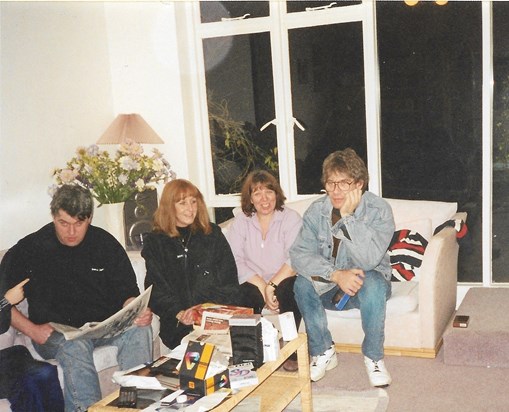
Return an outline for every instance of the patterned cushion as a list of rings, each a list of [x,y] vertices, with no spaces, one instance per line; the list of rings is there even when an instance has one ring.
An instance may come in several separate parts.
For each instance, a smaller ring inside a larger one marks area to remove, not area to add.
[[[417,232],[407,229],[402,229],[395,232],[388,250],[392,269],[392,281],[403,281],[418,280],[418,271],[421,265],[425,249],[428,243],[426,239]]]

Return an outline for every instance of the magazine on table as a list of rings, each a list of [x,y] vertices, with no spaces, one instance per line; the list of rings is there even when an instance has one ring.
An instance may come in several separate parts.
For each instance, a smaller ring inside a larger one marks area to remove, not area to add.
[[[134,320],[147,308],[150,297],[152,286],[150,286],[141,294],[113,315],[101,322],[88,322],[79,328],[77,328],[67,325],[51,322],[50,325],[57,331],[63,334],[66,340],[72,340],[78,338],[86,338],[91,339],[108,338],[116,336],[122,333],[133,325]]]
[[[196,341],[202,343],[210,343],[214,345],[219,351],[230,357],[232,356],[232,349],[230,335],[229,333],[225,334],[210,334],[199,328],[200,329],[195,329],[181,340],[181,344],[187,345],[189,341]]]
[[[231,305],[227,305],[211,303],[202,303],[192,307],[195,325],[204,328],[203,316],[205,311],[207,312],[207,316],[210,320],[208,325],[211,330],[219,330],[224,325],[228,323],[223,321],[226,320],[230,317],[236,314],[253,314],[254,312],[252,308]],[[215,319],[212,319],[214,313],[219,315]]]

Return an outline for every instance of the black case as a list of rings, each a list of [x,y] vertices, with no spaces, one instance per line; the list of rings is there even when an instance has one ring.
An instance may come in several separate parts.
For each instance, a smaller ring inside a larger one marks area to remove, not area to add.
[[[230,334],[232,346],[232,358],[233,364],[236,364],[252,362],[254,367],[257,368],[263,364],[263,340],[261,323],[255,326],[230,326]]]

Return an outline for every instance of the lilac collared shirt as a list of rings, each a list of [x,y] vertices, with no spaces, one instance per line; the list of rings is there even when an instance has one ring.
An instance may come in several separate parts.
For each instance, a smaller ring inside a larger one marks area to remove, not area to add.
[[[255,213],[250,218],[241,211],[235,218],[226,235],[236,261],[239,283],[242,284],[256,274],[260,275],[267,282],[276,274],[285,262],[290,266],[289,250],[298,234],[302,224],[302,218],[297,212],[284,206],[283,211],[275,211],[265,238],[263,240],[260,224]]]

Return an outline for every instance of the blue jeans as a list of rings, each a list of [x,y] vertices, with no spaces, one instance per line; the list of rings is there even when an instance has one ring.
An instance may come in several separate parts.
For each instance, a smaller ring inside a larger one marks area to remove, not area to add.
[[[64,412],[64,400],[58,377],[56,366],[50,364],[45,362],[33,359],[26,346],[16,345],[0,351],[0,398],[6,397],[10,403],[10,407],[13,412]]]
[[[152,360],[152,330],[150,325],[143,327],[133,327],[122,334],[112,338],[96,339],[84,339],[66,340],[63,335],[57,332],[53,332],[45,344],[41,345],[34,342],[34,347],[41,356],[46,359],[56,359],[62,367],[64,378],[64,399],[66,412],[85,412],[88,407],[102,398],[97,371],[94,366],[93,355],[94,348],[108,345],[117,346],[118,350],[117,359],[121,370],[125,370]]]
[[[351,297],[343,310],[359,308],[361,313],[362,327],[365,335],[362,344],[362,353],[372,360],[377,361],[383,358],[383,352],[386,302],[391,294],[391,283],[385,279],[383,275],[376,271],[367,271],[365,275],[363,286],[355,296]],[[336,310],[331,300],[339,288],[336,286],[320,296],[316,291],[311,281],[302,276],[298,275],[294,285],[296,300],[305,323],[310,355],[317,356],[325,352],[333,343],[332,337],[328,327],[325,309]]]

